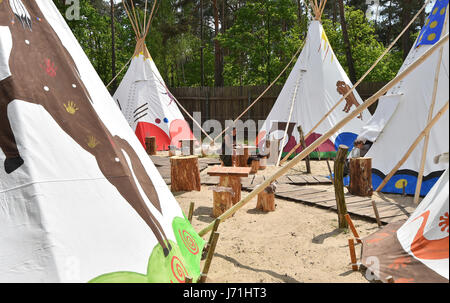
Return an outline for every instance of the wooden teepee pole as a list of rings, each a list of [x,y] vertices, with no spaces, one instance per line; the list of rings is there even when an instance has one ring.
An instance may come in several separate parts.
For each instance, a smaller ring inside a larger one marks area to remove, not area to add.
[[[126,13],[129,19],[134,31],[136,36],[136,40],[137,40],[141,37],[139,37],[139,33],[137,28],[131,15],[129,11],[128,4],[127,6],[126,0],[124,0],[123,3]]]
[[[327,2],[327,0],[323,0],[322,2],[322,6],[320,10],[320,19],[322,17],[325,6]]]
[[[129,0],[131,1],[131,4],[132,12],[136,21],[137,26],[139,31],[139,36],[142,37],[141,35],[141,31],[143,34],[143,29],[140,22],[139,14],[136,14],[136,11],[135,6],[133,0]]]
[[[420,65],[431,55],[445,43],[448,42],[449,37],[447,33],[443,38],[436,43],[421,56],[375,94],[340,121],[332,128],[305,149],[286,165],[278,170],[271,176],[258,186],[244,198],[224,213],[217,219],[223,221],[231,216],[261,192],[275,180],[279,178],[286,173],[299,162],[302,160],[321,144],[334,134],[351,120],[359,115],[368,107],[374,103],[390,89],[412,72],[416,67]],[[212,229],[214,224],[211,224],[199,232],[200,237],[204,235]]]
[[[447,110],[448,110],[449,105],[449,101],[448,100],[445,104],[439,111],[431,121],[427,125],[423,131],[421,132],[413,143],[399,162],[394,167],[391,171],[385,178],[376,190],[377,192],[381,191],[388,182],[401,166],[409,157],[412,152],[417,146],[420,142],[429,132],[434,125],[434,124],[438,122],[442,115]]]
[[[421,160],[418,177],[417,176],[417,181],[414,198],[414,204],[418,204],[422,184],[425,165],[428,149],[430,135],[428,132],[425,136],[424,141]],[[439,82],[439,77],[443,55],[443,46],[440,50],[437,64],[435,72],[434,84],[433,88],[432,99],[428,114],[427,123],[431,123],[430,122],[433,116],[434,109],[437,95],[437,90]],[[445,31],[447,24],[447,18],[445,18],[444,31]]]
[[[431,0],[427,0],[427,1],[405,28],[403,30],[390,45],[366,72],[353,86],[337,103],[333,106],[305,136],[305,140],[313,133],[332,112],[352,93],[367,76],[378,64],[385,56],[395,45],[397,42],[403,35],[406,31],[414,22],[425,8]],[[299,143],[291,149],[291,150],[282,160],[279,164],[283,164],[292,154],[296,150],[302,145]]]
[[[279,165],[281,158],[284,145],[286,140],[287,134],[289,127],[290,122],[292,118],[292,115],[295,103],[296,103],[298,88],[300,81],[303,75],[301,70],[297,80],[293,96],[291,104],[291,106],[287,123],[283,137],[282,143],[281,146],[281,150],[278,152],[280,153],[278,157],[277,165],[275,166],[279,166]]]
[[[157,0],[154,0],[154,1],[151,12],[149,18],[148,22],[145,29],[145,35],[144,35],[145,37],[148,33],[150,28],[151,22],[153,20],[154,12],[155,14],[155,9],[157,2]]]

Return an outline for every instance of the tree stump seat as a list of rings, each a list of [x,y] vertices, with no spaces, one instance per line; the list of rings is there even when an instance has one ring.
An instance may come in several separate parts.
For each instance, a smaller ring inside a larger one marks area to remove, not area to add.
[[[171,188],[172,192],[187,191],[201,191],[200,174],[198,160],[198,156],[174,156],[170,158],[171,168]]]
[[[146,151],[148,155],[156,155],[157,153],[156,137],[152,136],[150,137],[146,137],[145,140]]]

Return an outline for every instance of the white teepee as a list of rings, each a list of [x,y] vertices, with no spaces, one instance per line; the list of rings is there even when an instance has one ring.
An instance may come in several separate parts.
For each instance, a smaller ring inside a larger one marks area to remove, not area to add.
[[[359,138],[375,142],[366,156],[372,158],[373,176],[373,186],[375,190],[404,155],[415,140],[428,124],[428,116],[433,117],[449,99],[449,46],[448,41],[443,48],[442,52],[437,51],[395,87],[388,91],[386,95],[380,98],[376,112],[370,121],[359,131]],[[433,156],[449,151],[449,116],[447,110],[432,128],[429,137],[429,142],[424,164],[423,179],[420,194],[425,196],[446,168],[443,164],[433,163]],[[444,35],[448,32],[448,0],[438,0],[433,8],[413,47],[405,61],[400,71],[404,69],[417,59]],[[402,193],[404,184],[406,185],[405,190],[407,194],[414,194],[416,190],[417,178],[420,170],[424,145],[423,139],[395,174],[383,188],[382,192],[397,193]],[[436,95],[435,102],[432,114],[430,110],[433,101],[433,91]]]
[[[189,139],[193,139],[194,137],[188,123],[185,120],[174,98],[168,89],[155,64],[146,46],[145,41],[153,15],[149,15],[148,22],[145,27],[139,28],[140,22],[134,18],[133,11],[134,7],[132,2],[130,6],[126,6],[127,1],[123,1],[124,5],[129,10],[129,18],[132,23],[135,30],[137,42],[136,49],[128,69],[122,81],[116,91],[113,97],[117,103],[132,129],[134,130],[141,143],[145,148],[145,138],[151,136],[156,136],[157,150],[168,150],[170,146],[181,146],[180,140]]]
[[[337,89],[337,83],[346,84],[348,88],[353,86],[339,62],[330,44],[320,21],[320,15],[316,17],[309,26],[305,45],[276,102],[266,120],[258,135],[258,144],[261,145],[265,138],[272,140],[280,140],[280,150],[282,145],[282,152],[287,153],[299,143],[299,134],[296,127],[301,126],[305,134],[309,133],[343,96]],[[367,110],[363,112],[362,117],[353,119],[328,140],[320,146],[311,156],[330,157],[336,153],[335,145],[345,144],[352,148],[357,131],[364,125],[364,121],[368,121],[371,116]],[[334,109],[330,114],[306,139],[306,144],[309,145],[347,115],[343,105]],[[363,102],[355,90],[354,99],[359,105]],[[299,152],[303,149],[299,147],[295,152]],[[288,133],[285,138],[286,128]]]
[[[0,3],[0,282],[184,282],[184,276],[199,276],[199,267],[203,242],[185,218],[182,210],[126,121],[52,0],[7,0]]]
[[[396,283],[426,283],[435,282],[448,283],[449,275],[449,173],[447,160],[447,169],[407,221],[391,223],[379,231],[363,239],[362,258],[362,264],[369,268],[379,280],[385,281],[388,276],[392,276]]]

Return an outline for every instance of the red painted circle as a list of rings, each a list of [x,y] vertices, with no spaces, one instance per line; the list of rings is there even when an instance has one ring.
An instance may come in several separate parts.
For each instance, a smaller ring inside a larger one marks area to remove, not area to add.
[[[175,256],[173,256],[171,263],[171,269],[174,276],[180,284],[181,283],[185,283],[185,278],[187,274],[187,272],[183,264],[179,258]]]
[[[197,244],[193,238],[187,231],[183,230],[182,234],[180,229],[179,231],[179,234],[185,245],[190,252],[195,255],[199,253],[199,248]]]

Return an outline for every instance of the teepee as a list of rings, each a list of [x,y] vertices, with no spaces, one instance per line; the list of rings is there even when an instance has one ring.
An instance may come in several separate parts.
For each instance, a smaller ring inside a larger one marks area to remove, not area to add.
[[[151,136],[156,137],[157,150],[168,150],[170,146],[181,146],[180,140],[189,139],[193,139],[194,137],[190,128],[179,109],[177,102],[170,92],[159,72],[146,46],[145,40],[149,32],[154,10],[157,0],[154,0],[153,8],[148,18],[144,12],[144,22],[141,24],[134,6],[133,1],[127,5],[127,1],[123,1],[124,6],[136,35],[136,48],[129,67],[124,77],[116,91],[113,97],[133,130],[134,130],[141,144],[145,147],[145,138]]]
[[[0,2],[0,247],[0,282],[185,282],[185,275],[196,279],[200,274],[200,260],[204,243],[187,220],[177,202],[126,121],[53,2],[49,0],[9,0]]]
[[[300,142],[297,127],[301,126],[305,134],[309,134],[306,139],[306,144],[309,145],[347,115],[349,111],[354,109],[353,105],[357,106],[363,102],[356,91],[349,96],[345,105],[332,111],[322,123],[317,127],[318,122],[322,119],[352,86],[351,82],[339,62],[330,44],[320,21],[322,10],[327,1],[320,1],[318,5],[311,3],[315,14],[315,19],[310,23],[306,40],[302,51],[282,90],[258,135],[257,141],[259,146],[263,146],[264,139],[279,140],[281,154],[289,153]],[[357,131],[372,117],[366,109],[359,118],[355,118],[313,152],[310,157],[330,157],[334,156],[340,144],[344,144],[352,148]],[[299,152],[303,149],[299,147],[295,152]]]
[[[408,220],[389,224],[379,231],[363,239],[362,256],[362,264],[369,269],[367,276],[386,282],[390,276],[397,283],[425,283],[434,282],[449,283],[449,170],[447,161],[446,170]]]
[[[445,170],[445,165],[431,161],[434,155],[448,152],[449,146],[449,118],[448,111],[444,112],[437,123],[432,127],[428,137],[423,140],[411,151],[412,145],[431,120],[449,100],[449,46],[448,41],[441,50],[435,53],[431,57],[379,100],[377,109],[372,118],[359,132],[359,138],[375,142],[366,156],[372,158],[373,177],[373,188],[388,193],[399,193],[416,194],[416,203],[419,195],[426,195]],[[438,0],[435,4],[400,71],[401,72],[424,53],[444,35],[448,33],[448,0]],[[399,170],[392,170],[395,166]],[[409,150],[410,154],[404,154]],[[401,161],[403,156],[406,160]],[[418,182],[419,177],[422,183]]]

